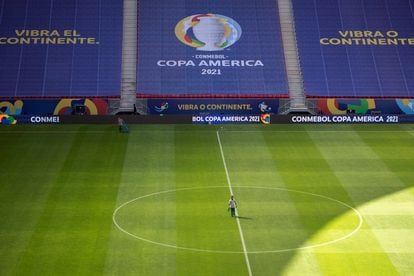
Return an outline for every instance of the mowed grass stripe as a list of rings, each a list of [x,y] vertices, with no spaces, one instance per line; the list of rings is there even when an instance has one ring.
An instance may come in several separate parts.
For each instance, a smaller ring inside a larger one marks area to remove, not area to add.
[[[388,170],[393,172],[394,175],[398,177],[405,187],[412,187],[413,183],[412,181],[414,174],[413,168],[414,164],[414,146],[413,148],[414,140],[414,132],[384,133],[377,135],[366,133],[358,132],[358,134],[365,144],[369,145],[371,149],[382,161],[386,166]]]
[[[244,186],[278,188],[287,188],[275,166],[275,162],[263,136],[269,135],[256,132],[239,133],[224,131],[220,133],[229,172],[239,206],[239,215],[246,218],[241,220],[241,224],[245,238],[247,248],[252,251],[280,250],[301,247],[307,238],[307,234],[294,203],[291,198],[293,194],[282,190],[243,188],[238,186]],[[249,254],[253,274],[262,275],[272,275],[280,273],[293,255],[294,251],[275,254]],[[272,262],[272,266],[267,265]]]
[[[147,218],[151,222],[145,224],[147,233],[157,238],[200,246],[219,246],[242,249],[235,221],[230,219],[227,210],[228,190],[215,134],[215,126],[131,126],[131,135],[117,134],[115,126],[46,126],[52,130],[84,131],[88,138],[82,139],[72,133],[0,133],[1,153],[15,168],[1,166],[0,170],[10,182],[0,185],[1,210],[0,247],[2,262],[0,274],[103,274],[120,275],[219,275],[223,274],[246,275],[243,254],[199,253],[162,247],[135,240],[113,227],[108,238],[113,210],[126,200],[145,194],[170,189],[199,186],[204,187],[223,185],[223,189],[202,189],[156,197],[125,211],[124,218],[133,226]],[[223,142],[227,158],[236,165],[234,173],[229,169],[233,185],[251,185],[257,181],[262,186],[308,190],[336,198],[360,208],[369,223],[352,238],[337,244],[317,249],[285,253],[250,255],[254,275],[272,275],[304,272],[318,274],[409,274],[412,269],[412,238],[404,239],[404,235],[412,237],[412,187],[412,165],[412,130],[404,133],[401,129],[411,129],[404,125],[399,131],[397,126],[386,126],[386,136],[381,136],[381,127],[373,126],[283,126],[283,133],[278,132],[280,126],[230,126],[225,128],[235,129],[228,142],[230,155]],[[311,232],[311,243],[333,233],[331,227],[339,231],[347,230],[350,214],[340,215],[320,229],[306,217],[312,212],[304,207],[313,201],[281,192],[273,194],[271,190],[239,188],[236,195],[240,205],[239,210],[247,218],[241,222],[252,228],[262,218],[273,228],[257,227],[252,240],[253,246],[286,245],[303,240],[308,243]],[[109,177],[110,182],[99,189],[95,187],[84,189],[81,195],[78,183],[99,181]],[[129,152],[113,159],[115,148]],[[107,162],[119,162],[114,174]],[[96,133],[100,129],[109,132],[107,139]],[[106,149],[99,160],[96,153],[99,147]],[[354,139],[353,130],[372,130],[356,134]],[[91,202],[96,200],[105,203],[101,206]],[[294,238],[286,240],[284,231]],[[90,171],[93,179],[87,177],[85,171]],[[88,166],[97,159],[96,167]],[[2,142],[13,140],[12,146]],[[259,240],[256,236],[264,236],[267,240]],[[127,140],[118,145],[118,138]],[[385,167],[388,171],[374,173]],[[341,185],[332,187],[330,181]],[[244,133],[243,129],[256,131]],[[14,150],[21,152],[14,157]],[[80,145],[77,151],[73,143]],[[61,182],[62,187],[57,186],[56,181]],[[306,177],[313,181],[302,181]]]
[[[267,133],[264,135],[268,150],[274,161],[274,170],[278,171],[286,188],[290,189],[303,191],[328,196],[341,201],[349,205],[353,205],[352,201],[347,194],[334,174],[330,169],[328,164],[306,132],[298,133],[287,132],[282,134],[278,133]],[[339,233],[319,241],[308,241],[324,227],[337,217],[351,211],[342,205],[331,202],[327,202],[319,198],[309,198],[309,202],[303,202],[304,198],[293,194],[290,199],[295,208],[302,225],[306,232],[306,239],[302,241],[303,246],[315,244],[335,239],[351,232],[357,226],[359,221],[357,216],[353,213],[349,226],[346,226],[342,229],[334,229]],[[318,261],[316,257],[313,252],[306,252],[306,262],[302,263],[303,269],[317,273],[321,273]],[[282,269],[285,273],[289,273],[291,259]]]
[[[14,274],[20,259],[24,253],[32,235],[34,227],[43,210],[45,201],[50,188],[56,180],[57,176],[55,172],[60,170],[68,153],[74,135],[69,135],[58,140],[54,137],[50,137],[47,135],[41,135],[34,137],[22,134],[6,134],[1,131],[0,140],[0,150],[3,164],[0,168],[0,173],[2,180],[0,187],[0,219],[1,223],[0,232],[0,258],[2,261],[0,267],[0,275],[9,275]]]
[[[383,195],[399,190],[404,186],[399,179],[390,172],[383,162],[372,150],[369,145],[365,144],[358,135],[357,132],[341,133],[341,135],[328,133],[320,134],[313,132],[309,134],[334,173],[355,204],[361,205]],[[374,227],[368,219],[358,237],[365,236],[364,241],[368,248],[372,248],[372,252],[364,252],[364,258],[361,258],[361,253],[357,252],[350,250],[345,253],[329,252],[329,249],[316,249],[319,262],[326,273],[337,273],[344,275],[356,270],[360,273],[369,274],[383,273],[390,274],[397,274],[399,268],[391,256],[387,254],[379,236]],[[337,264],[339,258],[343,265],[339,266]],[[355,248],[358,251],[361,247]]]
[[[63,160],[63,166],[56,173],[56,180],[52,183],[31,237],[17,268],[16,274],[29,275],[37,274],[46,275],[55,275],[102,274],[104,266],[108,239],[111,227],[111,212],[115,205],[116,192],[118,188],[122,162],[124,157],[127,138],[121,136],[113,130],[103,135],[98,136],[85,134],[80,131],[85,128],[80,129],[73,141],[69,143],[70,150]],[[41,162],[55,161],[46,155],[40,155],[35,158]],[[43,145],[45,153],[51,148],[46,139]],[[65,143],[59,137],[55,137],[54,143]]]
[[[386,133],[380,136],[376,136],[363,133],[358,133],[361,138],[383,162],[389,171],[404,184],[405,189],[385,196],[368,204],[364,209],[367,214],[366,219],[374,228],[381,241],[382,246],[388,253],[401,274],[407,274],[411,273],[414,266],[414,249],[410,245],[414,244],[414,215],[414,187],[413,183],[414,173],[413,169],[414,163],[414,138],[411,131],[407,133]]]
[[[220,151],[215,132],[196,131],[184,132],[185,126],[177,126],[177,131],[175,135],[175,159],[177,187],[199,187],[207,189],[199,189],[188,192],[176,194],[177,208],[177,243],[186,246],[223,251],[236,251],[243,252],[242,246],[236,222],[227,211],[229,196],[225,171],[221,159]],[[180,250],[178,255],[177,262],[177,275],[224,275],[228,274],[237,275],[248,275],[243,254],[200,253]],[[212,186],[222,186],[222,188],[208,188]]]
[[[131,133],[129,137],[126,156],[122,164],[123,168],[117,198],[117,206],[138,197],[166,190],[176,189],[175,170],[175,141],[174,132],[164,132],[165,126],[150,126],[153,130],[149,132],[140,131],[147,126],[130,126]],[[105,268],[105,275],[176,275],[176,268],[177,250],[144,242],[127,235],[113,225],[108,246],[108,251]],[[155,196],[131,205],[121,211],[117,221],[133,234],[138,236],[142,235],[146,238],[159,242],[164,241],[175,243],[176,232],[175,201],[165,201],[168,197],[159,197]],[[168,207],[168,217],[164,212],[166,211],[161,207]]]
[[[240,220],[242,218],[238,213],[237,208],[234,197],[234,193],[233,188],[231,183],[231,179],[228,171],[227,164],[222,145],[220,135],[218,130],[216,133],[217,139],[219,146],[220,151],[222,160],[226,175],[226,178],[230,194],[230,196],[229,205],[231,205],[233,201],[234,207],[231,206],[227,209],[231,211],[231,217],[235,217],[239,232],[245,258],[248,272],[249,276],[251,276],[252,272],[245,241],[243,231],[241,227]],[[234,213],[233,215],[233,211],[234,209]]]

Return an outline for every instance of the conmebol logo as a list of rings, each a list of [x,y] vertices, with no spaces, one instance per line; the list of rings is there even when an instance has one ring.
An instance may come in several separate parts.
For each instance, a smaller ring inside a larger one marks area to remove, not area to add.
[[[60,123],[60,117],[58,116],[33,116],[31,117],[30,118],[30,122],[33,123]]]
[[[187,17],[178,22],[175,28],[175,33],[178,39],[183,43],[202,51],[220,51],[232,45],[240,39],[242,31],[240,25],[232,19],[223,15],[208,13],[210,14],[198,14]]]

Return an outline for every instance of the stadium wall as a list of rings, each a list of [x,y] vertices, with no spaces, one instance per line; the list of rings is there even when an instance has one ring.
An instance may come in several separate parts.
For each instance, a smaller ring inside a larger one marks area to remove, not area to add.
[[[116,125],[120,116],[128,124],[206,124],[210,125],[219,124],[262,124],[266,125],[273,124],[387,124],[414,123],[414,116],[410,115],[358,115],[354,114],[348,115],[272,115],[268,114],[254,115],[172,115],[165,116],[155,115],[140,116],[132,115],[95,115],[97,116],[80,115],[21,115],[11,116],[13,115],[0,114],[0,125],[8,126],[9,125],[34,124],[108,124]]]
[[[248,99],[176,99],[162,98],[164,99],[149,99],[144,101],[148,115],[245,115],[278,114],[279,103],[279,99],[270,98]],[[90,98],[70,98],[34,99],[32,98],[0,99],[0,113],[11,115],[72,115],[81,113],[87,115],[109,115],[111,102],[117,102],[120,98],[104,98],[92,97]],[[410,98],[389,99],[369,98],[358,99],[358,98],[345,99],[341,98],[316,98],[318,114],[329,115],[346,115],[351,114],[364,115],[379,114],[414,115],[414,99]],[[78,111],[76,107],[81,107]]]

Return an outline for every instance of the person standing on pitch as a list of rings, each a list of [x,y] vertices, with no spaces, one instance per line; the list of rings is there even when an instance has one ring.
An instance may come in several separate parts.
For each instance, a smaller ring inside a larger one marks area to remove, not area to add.
[[[229,211],[230,209],[231,217],[235,217],[236,216],[236,212],[237,204],[236,200],[235,200],[233,195],[231,195],[228,205],[228,206]]]
[[[118,117],[117,122],[118,120],[118,124],[119,132],[123,132],[123,127],[125,123],[125,122],[122,118]]]

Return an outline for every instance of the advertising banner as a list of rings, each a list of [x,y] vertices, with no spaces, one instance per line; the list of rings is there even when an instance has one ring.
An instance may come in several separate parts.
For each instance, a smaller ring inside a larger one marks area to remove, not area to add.
[[[0,114],[0,125],[7,126],[22,124],[105,124],[114,125],[114,129],[117,129],[118,125],[118,118],[122,118],[126,124],[192,124],[192,117],[188,115],[176,115],[162,116],[150,115],[146,116],[132,115],[121,115],[117,116],[109,115],[101,116],[103,115],[96,115],[94,116],[86,115],[23,115],[13,116],[4,114]]]
[[[320,114],[331,115],[336,115],[357,114],[361,115],[380,114],[401,114],[414,115],[414,99],[405,98],[397,99],[383,100],[385,99],[366,99],[368,98],[354,99],[329,98],[327,99],[318,99],[318,111]]]
[[[30,96],[88,96],[119,95],[120,87],[121,53],[122,37],[122,1],[107,0],[91,1],[68,0],[62,1],[10,0],[0,2],[0,96],[7,97]]]
[[[109,108],[108,100],[99,98],[64,98],[62,99],[55,99],[51,100],[47,99],[9,100],[0,101],[0,114],[15,115],[72,115],[76,114],[93,115],[107,115]]]
[[[192,123],[195,124],[271,124],[271,118],[270,114],[263,114],[261,115],[202,115],[192,116]]]
[[[287,94],[287,86],[277,6],[277,1],[272,0],[250,1],[229,1],[225,0],[207,1],[161,0],[157,1],[139,1],[138,62],[138,92],[145,94],[159,94],[163,95],[182,94]]]
[[[396,97],[414,97],[414,89],[413,67],[414,61],[414,32],[413,1],[359,0],[334,1],[330,0],[304,1],[293,1],[298,45],[304,81],[305,90],[308,95],[340,97],[340,96],[373,97],[391,96]]]
[[[182,99],[167,100],[167,99],[160,100],[162,99],[157,100],[148,100],[148,109],[150,114],[189,114],[193,115],[200,114],[243,114],[258,115],[266,113],[277,113],[279,104],[279,100],[271,100],[261,99],[257,100],[253,99]]]
[[[410,123],[414,123],[414,116],[410,115],[339,115],[335,116],[323,115],[298,115],[280,116],[272,117],[272,123],[281,123],[304,124],[387,124]]]
[[[167,115],[163,116],[157,115],[152,115],[142,116],[136,115],[104,116],[98,115],[94,116],[84,115],[21,115],[14,116],[5,114],[0,114],[0,126],[4,127],[22,124],[111,124],[117,127],[118,118],[122,118],[127,124],[206,124],[210,125],[221,124],[262,124],[266,125],[273,124],[391,124],[414,123],[414,115],[272,115],[268,114],[256,115]]]
[[[279,106],[279,100],[271,99],[152,99],[147,101],[146,109],[150,115],[247,115],[277,114]],[[109,102],[112,99],[98,98],[63,98],[61,99],[22,99],[0,100],[0,114],[15,115],[71,115],[75,114],[94,115],[108,115],[109,111]],[[346,115],[350,114],[363,115],[383,114],[396,115],[400,114],[404,115],[414,115],[414,99],[404,98],[384,100],[385,99],[369,99],[365,98],[355,99],[325,98],[317,100],[317,106],[318,114],[329,115]]]

